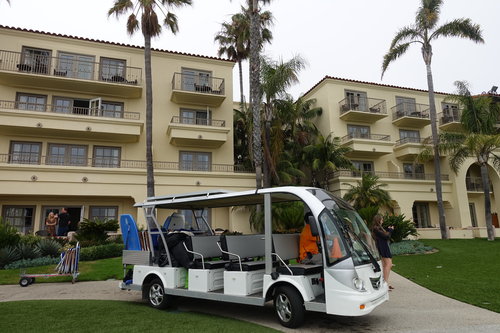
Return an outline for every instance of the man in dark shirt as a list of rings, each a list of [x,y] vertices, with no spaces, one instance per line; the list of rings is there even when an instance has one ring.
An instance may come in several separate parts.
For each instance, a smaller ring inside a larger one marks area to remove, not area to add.
[[[59,214],[59,219],[58,232],[58,236],[67,236],[68,231],[71,223],[70,218],[70,216],[67,212],[66,208],[62,208],[60,213]]]

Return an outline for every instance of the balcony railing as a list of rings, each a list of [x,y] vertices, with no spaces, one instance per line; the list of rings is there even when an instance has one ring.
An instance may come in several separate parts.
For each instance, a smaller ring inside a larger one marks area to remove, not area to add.
[[[439,124],[440,125],[442,125],[454,122],[461,122],[461,112],[459,111],[455,111],[457,112],[443,112],[438,114]]]
[[[195,125],[207,126],[220,127],[225,127],[225,120],[220,120],[201,118],[189,118],[177,116],[173,116],[171,122],[172,123],[182,124]]]
[[[429,138],[421,138],[405,137],[407,138],[402,138],[397,140],[395,146],[397,146],[410,143],[420,144],[424,144],[431,143],[431,139]]]
[[[355,97],[357,98],[348,97],[339,102],[339,106],[342,114],[349,111],[355,111],[375,113],[383,114],[387,114],[387,112],[385,100],[372,98],[362,97]]]
[[[224,79],[208,76],[202,76],[190,74],[178,73],[174,73],[172,81],[172,90],[178,90],[185,91],[202,93],[214,95],[225,95]]]
[[[362,178],[363,174],[367,174],[375,175],[382,179],[386,178],[387,179],[397,179],[420,180],[435,180],[435,174],[415,173],[410,173],[388,172],[379,172],[359,171],[343,170],[339,170],[332,173],[333,178],[345,177],[349,177]],[[449,181],[449,175],[445,174],[441,174],[441,179],[444,181]]]
[[[32,103],[26,102],[8,101],[0,100],[0,109],[8,109],[21,111],[29,111],[48,112],[60,114],[68,114],[93,117],[116,118],[120,118],[134,120],[140,120],[140,112],[131,112],[108,110],[100,109],[96,108],[74,107]]]
[[[0,154],[0,164],[8,164],[23,165],[21,164],[36,165],[67,166],[80,167],[111,168],[125,168],[146,169],[146,161],[138,160],[122,160],[117,158],[97,157],[92,158],[80,157],[42,156],[36,153],[15,153],[11,154]],[[252,173],[254,171],[239,165],[203,163],[153,161],[153,165],[155,170],[173,170],[205,172],[221,172],[244,173]]]
[[[351,133],[341,138],[341,143],[344,143],[350,140],[355,139],[362,139],[380,141],[390,141],[390,135],[378,134],[369,134],[355,133]]]
[[[141,85],[142,69],[137,67],[124,66],[124,63],[114,63],[104,62],[102,63],[79,60],[75,58],[51,57],[44,55],[25,54],[18,52],[0,50],[0,70],[50,76],[58,77],[107,82],[130,85]]]
[[[466,177],[466,187],[467,191],[474,192],[484,192],[483,182],[481,177]],[[491,182],[490,181],[489,187],[489,191],[493,193],[493,187]]]
[[[404,117],[409,117],[418,118],[429,119],[429,105],[413,103],[404,102],[396,105],[391,108],[391,111],[393,115],[393,120],[395,120]]]

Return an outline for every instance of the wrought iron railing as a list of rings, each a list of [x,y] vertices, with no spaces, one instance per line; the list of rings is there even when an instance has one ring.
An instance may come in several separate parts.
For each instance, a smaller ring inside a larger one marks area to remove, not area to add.
[[[140,112],[131,112],[99,109],[99,108],[72,107],[55,105],[13,101],[8,101],[0,100],[0,109],[9,109],[21,111],[28,111],[49,112],[61,114],[70,114],[74,115],[95,117],[114,118],[120,118],[134,120],[140,120]]]
[[[386,178],[387,179],[398,179],[421,180],[435,180],[435,174],[417,173],[411,173],[389,172],[376,172],[352,170],[338,170],[332,173],[332,178],[347,177],[362,178],[363,174],[367,174],[375,175],[382,179]],[[445,181],[449,181],[449,175],[445,174],[441,174],[441,179]]]
[[[407,138],[402,138],[397,140],[395,145],[397,146],[410,143],[419,144],[423,144],[432,143],[431,138],[421,138],[409,137],[405,137]]]
[[[113,63],[105,61],[95,62],[81,60],[74,57],[50,57],[47,55],[37,55],[26,53],[15,52],[4,50],[0,50],[0,70],[18,72],[41,75],[96,81],[110,82],[112,83],[130,85],[140,85],[142,77],[142,69],[137,67],[125,66],[125,62],[113,61]]]
[[[344,99],[339,102],[340,112],[342,114],[349,111],[356,111],[372,113],[379,114],[387,114],[386,102],[382,99],[369,98],[360,96],[358,97],[348,97]]]
[[[225,80],[222,78],[218,78],[210,76],[189,74],[183,73],[174,73],[172,81],[172,89],[175,90],[188,91],[208,94],[215,95],[225,95]]]
[[[344,143],[350,140],[355,139],[362,139],[380,141],[390,141],[390,135],[380,134],[370,134],[356,133],[353,133],[346,135],[341,138],[341,143]]]
[[[73,157],[49,156],[42,156],[36,153],[13,153],[11,154],[0,154],[0,164],[29,165],[42,165],[61,166],[84,167],[107,168],[123,168],[146,169],[146,161],[142,160],[122,160],[118,158],[98,157],[90,158],[77,156]],[[211,172],[253,173],[254,171],[239,165],[224,164],[204,163],[175,162],[161,161],[154,161],[153,164],[155,170],[175,170],[186,171]]]
[[[404,117],[409,117],[418,118],[429,119],[429,105],[414,103],[404,102],[396,105],[391,108],[391,111],[393,115],[393,120],[395,120]]]
[[[439,124],[440,125],[442,125],[454,122],[461,122],[461,111],[458,110],[454,112],[444,112],[444,111],[438,114]]]
[[[466,187],[467,191],[474,192],[484,192],[484,188],[482,178],[480,177],[466,177]],[[493,193],[493,186],[491,182],[489,184],[489,191]]]
[[[201,118],[190,118],[177,116],[173,116],[171,122],[172,123],[173,123],[192,125],[211,126],[216,127],[225,127],[225,120],[220,120]]]

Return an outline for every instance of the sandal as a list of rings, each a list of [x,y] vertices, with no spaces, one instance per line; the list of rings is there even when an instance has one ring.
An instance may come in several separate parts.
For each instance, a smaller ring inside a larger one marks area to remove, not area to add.
[[[389,290],[391,290],[396,289],[392,286],[389,286]]]

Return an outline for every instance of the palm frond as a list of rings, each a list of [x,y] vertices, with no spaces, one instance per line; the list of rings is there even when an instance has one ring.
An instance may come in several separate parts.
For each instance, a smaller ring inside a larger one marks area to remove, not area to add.
[[[422,30],[429,30],[433,29],[439,20],[440,10],[442,4],[442,0],[422,0],[421,7],[417,10],[415,23],[418,28]]]
[[[399,44],[391,48],[390,49],[384,56],[383,60],[381,78],[382,78],[390,63],[397,59],[397,58],[401,56],[406,52],[410,45],[410,42],[402,44]]]
[[[108,12],[108,16],[115,15],[118,17],[122,14],[127,12],[128,10],[133,9],[134,6],[132,1],[130,0],[116,0],[112,8],[110,8]]]
[[[469,39],[476,43],[484,43],[480,26],[477,24],[473,24],[470,19],[459,18],[461,19],[456,19],[441,26],[434,31],[430,37],[430,39],[436,39],[440,37],[457,37]]]
[[[404,27],[398,31],[392,41],[389,49],[392,49],[397,46],[397,45],[406,43],[419,40],[422,40],[423,38],[418,30],[413,27]]]

